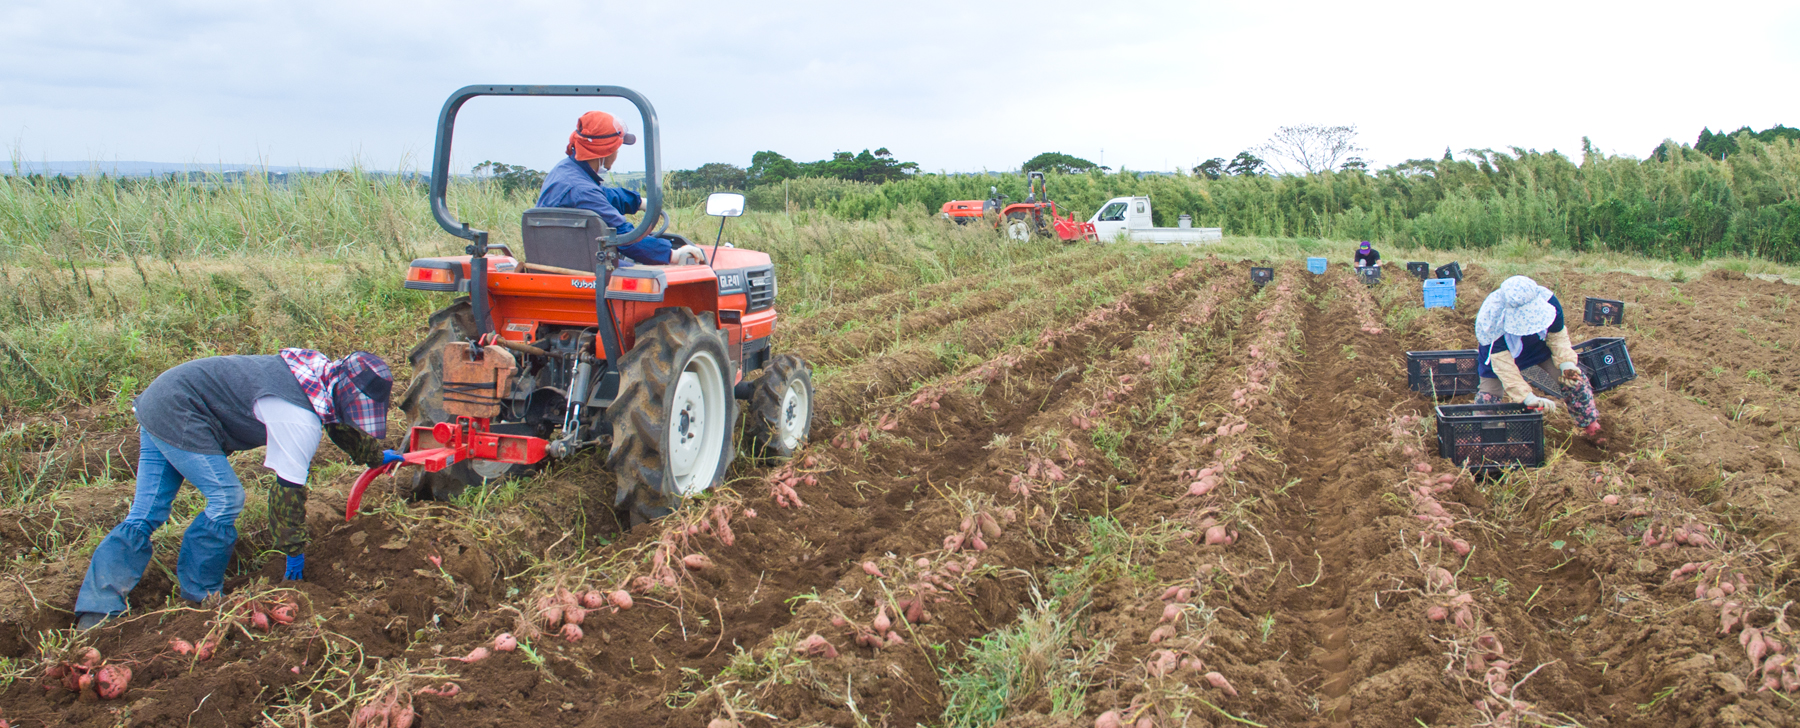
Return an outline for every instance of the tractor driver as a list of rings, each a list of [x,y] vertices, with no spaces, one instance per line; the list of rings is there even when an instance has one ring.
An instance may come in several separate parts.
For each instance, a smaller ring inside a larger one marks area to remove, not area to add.
[[[594,212],[619,235],[634,231],[634,225],[623,215],[639,212],[641,196],[629,190],[605,185],[600,175],[610,169],[616,160],[622,145],[635,144],[636,137],[628,131],[625,125],[610,114],[602,111],[589,111],[581,116],[565,150],[566,156],[546,174],[536,206],[586,209]],[[647,236],[632,244],[621,247],[620,252],[637,263],[656,265],[670,264],[672,256],[688,259],[701,256],[699,249],[688,246],[679,251],[672,251],[670,241],[656,236]]]

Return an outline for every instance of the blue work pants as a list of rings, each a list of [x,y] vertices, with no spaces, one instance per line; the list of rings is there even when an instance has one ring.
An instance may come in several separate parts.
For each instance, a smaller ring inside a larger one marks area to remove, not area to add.
[[[207,501],[204,511],[196,516],[184,533],[176,570],[181,597],[198,602],[222,589],[224,572],[238,535],[235,524],[245,502],[244,488],[223,454],[200,454],[183,451],[161,441],[140,427],[140,454],[135,495],[128,515],[96,548],[76,603],[76,612],[119,614],[128,608],[126,596],[141,580],[152,556],[151,535],[168,520],[174,499],[183,481],[192,483]]]

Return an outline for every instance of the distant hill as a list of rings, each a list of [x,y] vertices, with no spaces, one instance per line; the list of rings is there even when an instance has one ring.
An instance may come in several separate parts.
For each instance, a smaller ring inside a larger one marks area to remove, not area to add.
[[[19,161],[16,171],[12,166],[0,164],[0,175],[30,175],[84,177],[105,175],[115,177],[163,177],[174,175],[196,180],[220,177],[229,182],[239,180],[248,175],[266,174],[274,182],[284,182],[290,174],[317,175],[340,170],[333,168],[237,164],[221,164],[175,163],[140,161],[115,161],[93,162],[65,161],[31,162]],[[615,171],[608,174],[609,184],[642,191],[645,174],[641,171],[628,172]],[[387,177],[395,173],[388,170],[363,170],[363,174],[373,177]],[[410,179],[429,180],[429,175],[416,171],[405,174]],[[454,177],[471,177],[470,173],[457,173]]]
[[[95,176],[136,177],[194,173],[217,174],[263,171],[272,174],[286,174],[300,172],[317,174],[333,170],[329,168],[286,166],[267,166],[248,164],[226,164],[176,163],[137,161],[45,161],[35,162],[22,160],[17,163],[16,173],[27,174],[78,176]],[[15,170],[10,164],[0,168],[0,173],[14,174]]]

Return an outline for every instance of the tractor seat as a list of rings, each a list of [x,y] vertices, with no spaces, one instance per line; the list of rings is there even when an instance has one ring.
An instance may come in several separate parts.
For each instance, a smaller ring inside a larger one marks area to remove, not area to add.
[[[600,248],[600,239],[609,232],[599,215],[589,210],[573,208],[531,208],[521,215],[521,245],[523,255],[527,263],[591,272],[595,266]]]
[[[526,263],[583,271],[593,271],[601,247],[599,241],[609,230],[597,214],[589,210],[574,208],[533,208],[521,214],[522,254]],[[670,239],[671,246],[678,248],[691,242],[679,234],[665,232],[661,236]],[[633,261],[622,265],[662,267]]]

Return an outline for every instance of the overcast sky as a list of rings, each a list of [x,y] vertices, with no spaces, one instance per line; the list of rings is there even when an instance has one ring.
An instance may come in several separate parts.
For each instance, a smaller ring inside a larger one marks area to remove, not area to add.
[[[1800,123],[1800,2],[1748,0],[1697,2],[1093,2],[756,2],[713,0],[682,2],[479,1],[7,0],[0,4],[0,134],[27,161],[101,160],[320,166],[427,167],[438,110],[452,90],[471,83],[616,84],[639,90],[657,106],[670,169],[720,161],[743,165],[760,149],[805,161],[882,145],[931,172],[1013,168],[1040,151],[1061,151],[1115,167],[1171,169],[1261,144],[1278,125],[1356,124],[1368,159],[1380,166],[1467,148],[1518,146],[1578,155],[1584,134],[1604,151],[1643,156],[1665,137],[1691,143],[1699,130]],[[459,172],[486,158],[545,169],[559,158],[574,119],[592,100],[475,99],[462,112],[454,162]],[[642,169],[633,149],[619,169]]]

